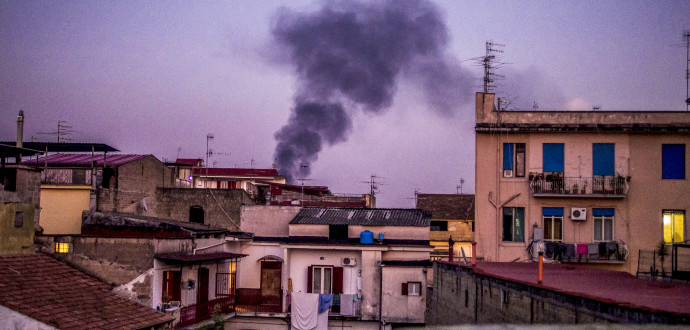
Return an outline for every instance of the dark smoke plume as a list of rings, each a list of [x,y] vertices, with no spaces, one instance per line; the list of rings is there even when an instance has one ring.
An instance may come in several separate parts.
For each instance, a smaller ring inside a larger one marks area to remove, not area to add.
[[[285,50],[298,75],[298,89],[292,114],[288,123],[275,134],[277,145],[275,153],[279,172],[290,179],[309,175],[309,168],[300,164],[315,162],[324,142],[330,145],[346,140],[352,126],[350,117],[343,104],[372,113],[380,113],[391,105],[396,89],[396,79],[402,72],[425,90],[430,105],[440,114],[451,115],[468,93],[463,89],[470,85],[468,77],[445,51],[448,40],[447,30],[440,14],[434,5],[426,1],[395,1],[389,0],[370,3],[346,2],[327,2],[321,10],[313,13],[297,13],[284,8],[277,14],[272,32],[278,46]]]

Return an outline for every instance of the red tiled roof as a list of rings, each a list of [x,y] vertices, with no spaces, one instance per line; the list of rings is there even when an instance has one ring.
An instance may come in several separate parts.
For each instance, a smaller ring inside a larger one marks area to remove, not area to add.
[[[173,320],[164,314],[120,297],[111,292],[107,285],[75,269],[48,256],[39,254],[10,254],[0,256],[0,304],[19,313],[26,315],[43,323],[62,329],[103,329],[108,328],[133,329],[146,328],[170,322]]]
[[[583,266],[556,264],[544,264],[542,284],[537,284],[538,263],[528,262],[479,262],[473,271],[495,277],[540,287],[577,296],[610,303],[629,306],[654,312],[666,312],[682,314],[690,314],[690,304],[686,303],[690,295],[690,284],[670,282],[662,282],[640,279],[626,272],[606,270]]]
[[[239,168],[195,168],[192,172],[196,175],[222,176],[278,176],[278,171],[275,169],[261,169]]]
[[[47,156],[47,163],[48,167],[91,167],[91,162],[95,161],[97,167],[102,167],[104,159],[103,154],[94,154],[93,156],[90,154],[65,154],[60,153]],[[128,154],[106,154],[106,166],[117,166],[149,156],[150,155]],[[22,162],[23,165],[32,166],[37,166],[42,167],[45,163],[46,157],[40,157],[36,159]]]

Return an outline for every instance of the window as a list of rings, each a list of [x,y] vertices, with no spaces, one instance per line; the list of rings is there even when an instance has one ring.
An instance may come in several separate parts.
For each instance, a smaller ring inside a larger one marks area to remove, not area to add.
[[[664,210],[663,213],[663,234],[665,242],[671,244],[682,244],[684,240],[684,211],[680,210]]]
[[[431,221],[430,226],[430,231],[448,231],[448,222],[446,221]]]
[[[662,144],[662,179],[685,179],[685,144]]]
[[[525,143],[504,143],[503,148],[503,177],[525,177]]]
[[[594,241],[614,241],[613,230],[614,212],[615,212],[613,208],[593,208],[592,211],[594,226]]]
[[[333,267],[322,267],[314,266],[312,269],[312,277],[311,292],[313,293],[328,294],[332,293],[332,279]]]
[[[543,143],[543,172],[549,172],[564,173],[564,143]]]
[[[614,175],[615,151],[615,144],[611,143],[594,143],[592,148],[593,152],[593,175],[597,176],[598,175]]]
[[[162,298],[163,302],[174,301],[181,301],[181,271],[163,271],[163,281]]]
[[[16,228],[23,228],[24,224],[24,212],[20,211],[18,211],[15,213],[14,226]]]
[[[524,208],[520,207],[503,207],[503,241],[524,242]]]
[[[69,251],[69,243],[56,242],[55,252],[58,253],[68,253]]]
[[[348,240],[348,225],[329,225],[329,239],[332,240],[339,240],[344,241]]]
[[[421,294],[421,282],[403,282],[402,285],[401,293],[402,295],[415,296],[420,296]]]
[[[204,213],[205,213],[202,207],[197,205],[190,207],[189,216],[189,222],[196,223],[204,224]]]
[[[559,207],[544,207],[542,210],[543,214],[544,230],[544,240],[561,241],[562,239],[562,229],[564,209]]]

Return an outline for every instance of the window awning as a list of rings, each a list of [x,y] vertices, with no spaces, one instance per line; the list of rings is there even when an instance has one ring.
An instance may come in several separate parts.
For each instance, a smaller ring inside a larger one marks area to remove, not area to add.
[[[257,261],[261,262],[262,261],[269,261],[284,262],[284,261],[281,257],[274,255],[267,255],[263,257],[257,260]]]
[[[190,264],[206,262],[211,262],[245,257],[248,255],[226,252],[218,252],[214,253],[198,254],[174,253],[170,253],[156,254],[154,258],[170,263],[179,264]]]

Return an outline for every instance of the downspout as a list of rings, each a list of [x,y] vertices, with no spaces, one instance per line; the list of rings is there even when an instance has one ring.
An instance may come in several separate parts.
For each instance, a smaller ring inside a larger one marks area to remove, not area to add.
[[[382,273],[384,265],[380,263],[379,290],[379,330],[383,330],[384,328],[384,322],[382,318],[382,307],[383,299],[382,301],[383,296],[382,283]]]
[[[225,239],[224,241],[219,243],[213,244],[212,245],[198,248],[194,248],[193,251],[193,255],[195,255],[197,251],[202,250],[203,250],[211,248],[222,245],[226,243]]]

